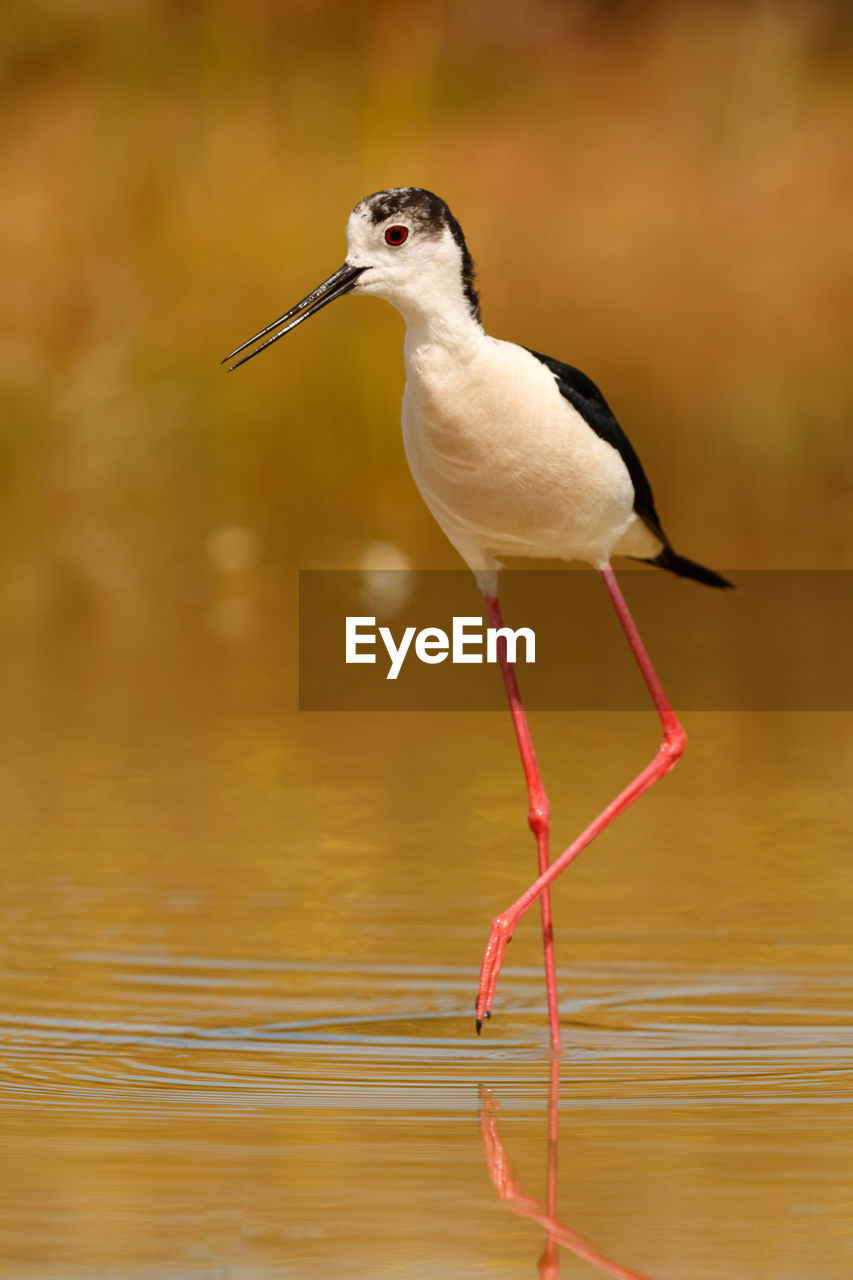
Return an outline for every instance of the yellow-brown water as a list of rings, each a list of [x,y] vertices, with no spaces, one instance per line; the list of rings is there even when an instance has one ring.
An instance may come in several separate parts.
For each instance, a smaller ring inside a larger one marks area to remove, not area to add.
[[[300,715],[292,710],[290,660],[271,617],[257,639],[228,648],[199,629],[190,642],[111,643],[105,653],[78,635],[53,653],[17,650],[5,660],[8,735],[3,773],[2,1144],[3,1275],[16,1276],[535,1276],[546,1232],[519,1211],[519,1194],[545,1203],[549,1124],[547,1034],[534,913],[518,928],[498,990],[496,1016],[477,1041],[471,1010],[487,923],[531,876],[534,854],[509,718],[502,715]],[[565,1054],[559,1073],[556,1217],[612,1265],[656,1279],[746,1277],[842,1278],[851,1269],[851,1001],[850,716],[694,714],[689,751],[678,771],[628,813],[560,882],[555,895]],[[658,735],[653,714],[549,715],[533,722],[560,844],[649,756]],[[480,1122],[492,1114],[516,1194],[498,1195]],[[562,1276],[592,1274],[600,1263],[580,1258],[557,1243]]]

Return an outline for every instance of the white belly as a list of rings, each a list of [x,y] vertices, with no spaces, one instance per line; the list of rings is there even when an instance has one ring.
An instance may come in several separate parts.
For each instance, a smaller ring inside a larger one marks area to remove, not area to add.
[[[622,539],[632,540],[634,491],[627,469],[617,450],[599,437],[560,393],[553,375],[541,362],[517,345],[486,338],[466,364],[438,346],[407,352],[408,381],[403,401],[403,434],[406,453],[415,482],[438,523],[472,568],[491,568],[503,554],[579,560],[602,566]]]

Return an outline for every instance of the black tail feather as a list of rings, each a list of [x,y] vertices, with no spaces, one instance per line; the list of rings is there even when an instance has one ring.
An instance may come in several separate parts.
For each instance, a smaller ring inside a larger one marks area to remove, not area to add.
[[[679,576],[690,578],[712,587],[725,589],[734,587],[734,584],[718,573],[674,552],[670,547],[666,546],[658,556],[648,562],[671,572]]]

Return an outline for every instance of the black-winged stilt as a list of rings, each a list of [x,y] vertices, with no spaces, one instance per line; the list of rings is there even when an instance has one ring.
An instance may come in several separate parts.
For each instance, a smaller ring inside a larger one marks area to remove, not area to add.
[[[406,383],[401,416],[405,449],[415,483],[442,529],[476,576],[493,627],[503,626],[496,588],[501,555],[583,560],[599,570],[664,728],[655,757],[556,860],[549,865],[549,804],[542,784],[514,671],[502,648],[501,666],[529,793],[528,821],[537,841],[539,876],[520,898],[494,920],[482,967],[476,1006],[476,1031],[489,1016],[507,942],[520,918],[538,898],[541,904],[551,1045],[558,1052],[560,1043],[549,885],[614,818],[678,762],[686,740],[637,631],[609,562],[613,553],[627,555],[715,587],[731,586],[721,575],[675,553],[662,528],[647,478],[636,454],[596,385],[576,368],[484,333],[472,262],[461,228],[444,201],[425,189],[406,187],[377,192],[358,203],[347,223],[348,256],[343,266],[290,310],[227,356],[226,361],[251,348],[231,369],[246,362],[329,303],[349,292],[385,298],[404,316]]]

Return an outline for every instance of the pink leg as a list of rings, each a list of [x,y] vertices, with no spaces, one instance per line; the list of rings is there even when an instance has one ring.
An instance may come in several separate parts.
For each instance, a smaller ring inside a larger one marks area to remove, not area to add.
[[[541,779],[513,665],[508,661],[506,641],[500,636],[498,643],[498,655],[520,752],[529,796],[528,822],[537,842],[539,876],[543,875],[549,867],[549,843],[550,811],[549,804]],[[550,893],[547,886],[541,894],[541,909],[547,1000],[552,1053],[559,1054],[561,1049]],[[483,595],[491,623],[494,628],[503,628],[504,624],[497,596]],[[482,1026],[478,1002],[478,1034]],[[490,1016],[487,1010],[483,1016]]]
[[[663,726],[663,738],[655,758],[597,817],[508,910],[494,919],[482,966],[477,1002],[477,1030],[490,1014],[497,980],[507,944],[517,923],[538,897],[542,896],[557,877],[607,825],[660,778],[673,769],[683,753],[687,737],[670,705],[637,630],[611,567],[607,564],[601,572],[627,639],[653,700]]]

